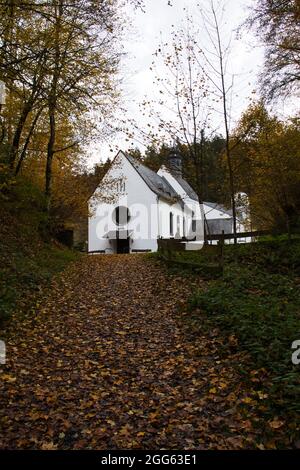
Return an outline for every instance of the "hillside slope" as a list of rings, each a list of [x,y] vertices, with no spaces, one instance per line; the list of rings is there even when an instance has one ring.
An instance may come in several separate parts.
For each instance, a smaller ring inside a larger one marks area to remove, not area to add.
[[[42,193],[29,182],[22,181],[6,194],[0,194],[0,323],[8,319],[15,309],[26,312],[36,295],[44,289],[53,275],[64,269],[67,263],[77,258],[78,254],[66,249],[54,241],[48,234],[47,216],[44,210],[44,202]]]

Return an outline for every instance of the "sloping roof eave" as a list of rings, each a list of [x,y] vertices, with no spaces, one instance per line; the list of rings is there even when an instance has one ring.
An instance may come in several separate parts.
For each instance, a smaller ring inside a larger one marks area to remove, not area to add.
[[[136,160],[132,157],[124,153],[123,153],[129,162],[140,176],[151,191],[158,196],[170,202],[175,202],[173,201],[178,200],[179,196],[168,183],[164,180],[156,173],[141,163]],[[166,191],[161,190],[165,187]]]

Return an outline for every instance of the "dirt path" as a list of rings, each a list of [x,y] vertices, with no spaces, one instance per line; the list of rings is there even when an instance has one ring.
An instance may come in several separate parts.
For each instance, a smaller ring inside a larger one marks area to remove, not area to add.
[[[236,403],[242,399],[238,377],[230,365],[230,358],[220,360],[218,353],[221,340],[215,331],[194,341],[182,332],[178,322],[178,308],[183,309],[185,300],[193,287],[187,280],[167,275],[163,268],[142,256],[99,256],[87,257],[67,270],[61,279],[53,283],[51,292],[34,315],[14,326],[14,332],[7,344],[8,365],[1,366],[0,383],[0,448],[67,449],[115,449],[119,448],[168,449],[251,448],[252,435],[249,422],[237,412]]]

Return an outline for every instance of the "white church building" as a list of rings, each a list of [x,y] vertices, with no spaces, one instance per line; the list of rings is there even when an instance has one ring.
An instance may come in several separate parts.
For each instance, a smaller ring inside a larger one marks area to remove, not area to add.
[[[123,253],[156,252],[158,248],[158,239],[179,239],[188,251],[202,248],[204,240],[204,219],[210,233],[232,233],[232,214],[218,204],[205,202],[200,206],[197,194],[182,176],[182,163],[180,153],[176,150],[171,150],[168,162],[168,167],[162,166],[157,173],[153,171],[131,156],[123,152],[119,151],[102,181],[90,199],[89,204],[90,213],[88,235],[88,253],[104,253],[108,254]]]

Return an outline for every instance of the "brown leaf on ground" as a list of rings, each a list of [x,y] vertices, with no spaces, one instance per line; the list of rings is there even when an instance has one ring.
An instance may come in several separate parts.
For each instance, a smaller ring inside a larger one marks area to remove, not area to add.
[[[253,401],[241,385],[241,379],[233,365],[241,359],[237,356],[219,357],[219,347],[226,341],[217,330],[195,337],[185,334],[180,323],[180,312],[192,290],[203,282],[195,277],[190,279],[172,276],[159,264],[149,260],[142,255],[118,256],[86,256],[65,271],[63,275],[52,283],[52,288],[34,314],[20,320],[15,319],[7,336],[7,362],[0,375],[0,407],[1,449],[113,449],[117,448],[170,449],[228,449],[255,448],[255,432],[247,418],[239,413],[238,403]],[[271,422],[270,427],[281,426],[281,422]],[[237,344],[233,336],[230,342]]]

